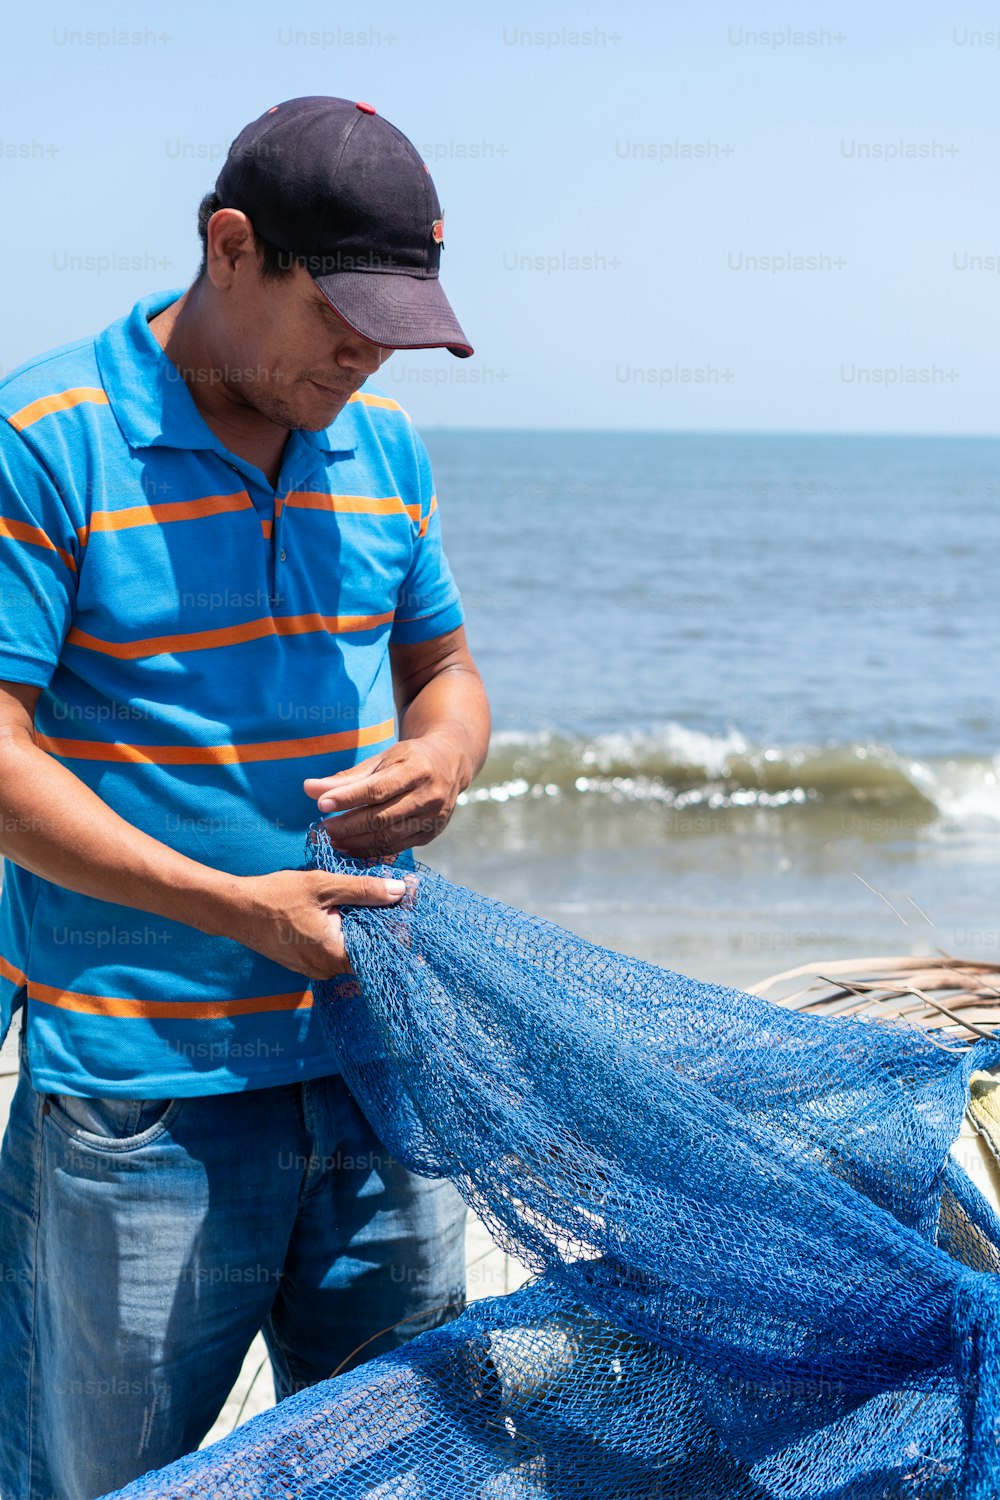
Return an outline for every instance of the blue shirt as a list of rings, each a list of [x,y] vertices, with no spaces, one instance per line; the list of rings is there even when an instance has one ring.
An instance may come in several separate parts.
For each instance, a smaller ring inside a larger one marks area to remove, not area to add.
[[[366,384],[325,431],[290,433],[276,490],[254,465],[229,452],[206,425],[179,372],[154,339],[148,321],[182,294],[150,296],[99,336],[36,358],[0,384],[0,679],[38,686],[35,740],[132,825],[199,862],[242,876],[301,866],[305,829],[316,814],[302,779],[347,768],[396,740],[389,643],[424,641],[459,627],[464,614],[444,553],[427,451],[398,403]],[[334,1072],[303,976],[235,942],[157,916],[77,894],[8,862],[0,905],[0,1034],[27,992],[29,1061],[38,1090],[112,1096],[186,1096],[285,1083]]]

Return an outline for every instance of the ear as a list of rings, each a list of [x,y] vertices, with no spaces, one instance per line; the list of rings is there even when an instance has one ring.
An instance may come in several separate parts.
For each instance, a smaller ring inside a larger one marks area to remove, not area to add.
[[[220,289],[227,289],[235,278],[240,262],[251,261],[256,270],[258,256],[252,224],[244,212],[230,208],[224,208],[216,211],[209,220],[207,228],[207,274],[213,285]]]

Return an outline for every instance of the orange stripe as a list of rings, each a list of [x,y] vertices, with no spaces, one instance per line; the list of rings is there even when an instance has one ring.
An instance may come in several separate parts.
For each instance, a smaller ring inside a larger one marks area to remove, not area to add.
[[[29,999],[83,1014],[149,1019],[220,1019],[232,1016],[311,1009],[313,1002],[312,991],[297,992],[218,1002],[145,1001],[102,996],[62,989],[30,981],[28,985]]]
[[[98,652],[120,660],[131,660],[159,655],[228,647],[274,636],[279,637],[324,632],[335,634],[369,630],[394,620],[394,610],[380,615],[364,616],[327,616],[312,614],[284,617],[269,616],[214,630],[140,639],[126,642],[107,641],[73,627],[68,634],[67,643]]]
[[[437,508],[437,502],[436,495],[432,495],[431,500],[426,517],[421,521],[418,532],[418,537],[423,537],[427,532],[429,521]]]
[[[262,533],[265,539],[269,539],[272,537],[273,527],[273,523],[271,520],[263,519],[260,521]]]
[[[235,764],[301,758],[371,745],[392,737],[395,721],[391,719],[370,727],[293,740],[233,745],[229,744],[209,746],[133,745],[52,737],[36,732],[35,743],[50,754],[64,758],[94,761],[158,765],[208,765]]]
[[[101,404],[108,404],[108,396],[102,388],[88,387],[79,387],[35,400],[19,410],[7,420],[19,432],[49,414],[72,408],[82,403]]]
[[[0,955],[0,978],[6,979],[17,987],[22,986],[25,982],[25,974],[16,968]]]
[[[390,398],[367,393],[355,392],[348,399],[348,404],[354,402],[372,407],[400,411],[409,420],[408,415],[398,402]]]
[[[252,502],[246,490],[226,495],[210,495],[186,501],[128,507],[117,511],[97,511],[92,514],[89,527],[90,532],[103,532],[203,518],[253,508]]]
[[[378,514],[407,514],[413,522],[418,522],[420,515],[419,505],[406,505],[399,496],[380,498],[351,495],[333,495],[326,492],[312,492],[292,491],[285,499],[285,504],[293,507],[349,513]]]
[[[54,544],[43,529],[16,520],[0,517],[0,536],[42,547],[57,554],[72,571],[77,572],[77,562],[70,553]]]

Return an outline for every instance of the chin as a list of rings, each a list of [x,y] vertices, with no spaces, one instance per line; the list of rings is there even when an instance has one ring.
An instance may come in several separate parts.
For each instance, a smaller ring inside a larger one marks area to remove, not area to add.
[[[298,425],[308,431],[319,431],[331,424],[347,404],[348,396],[339,397],[332,396],[327,400],[309,403],[313,413],[318,409],[319,415],[314,415],[303,412],[301,420]]]
[[[280,408],[267,413],[272,421],[291,430],[302,430],[312,432],[322,431],[333,422],[346,403],[346,398],[342,401],[321,402],[316,400],[301,401],[295,404],[283,402]]]
[[[346,403],[342,403],[321,418],[302,415],[292,424],[296,429],[314,432],[322,431],[334,421]]]

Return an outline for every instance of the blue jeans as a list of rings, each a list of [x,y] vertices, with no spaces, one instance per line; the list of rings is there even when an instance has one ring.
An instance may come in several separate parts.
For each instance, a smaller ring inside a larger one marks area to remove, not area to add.
[[[91,1500],[196,1448],[219,1414],[255,1333],[264,1331],[279,1398],[397,1346],[456,1314],[465,1300],[464,1206],[450,1183],[416,1177],[387,1155],[340,1076],[240,1093],[169,1100],[89,1099],[35,1092],[22,1047],[21,1071],[0,1158],[0,1489],[3,1500]]]

